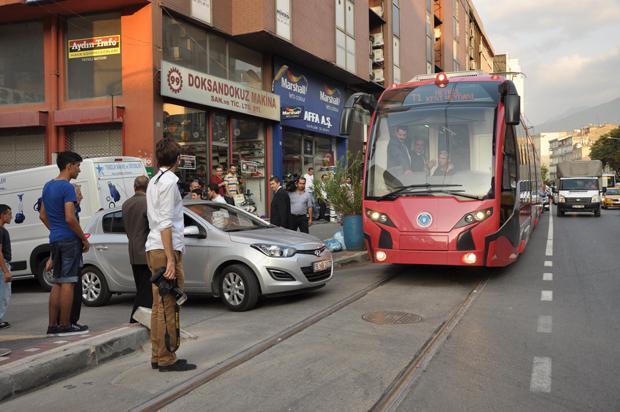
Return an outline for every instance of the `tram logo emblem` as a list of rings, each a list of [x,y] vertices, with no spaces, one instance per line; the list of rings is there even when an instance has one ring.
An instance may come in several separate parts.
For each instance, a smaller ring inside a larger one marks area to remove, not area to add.
[[[418,214],[416,219],[418,226],[425,228],[430,226],[432,223],[432,217],[430,213],[426,212],[422,212]]]
[[[174,93],[179,93],[183,86],[183,79],[180,71],[176,67],[171,67],[167,74],[167,83],[170,89]]]

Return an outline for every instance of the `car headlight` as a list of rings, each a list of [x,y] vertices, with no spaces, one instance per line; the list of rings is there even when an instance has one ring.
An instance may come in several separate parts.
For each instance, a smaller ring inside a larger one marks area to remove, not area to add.
[[[455,226],[455,228],[466,226],[477,222],[481,222],[492,216],[493,212],[493,208],[489,208],[470,212],[463,216]]]
[[[559,203],[565,203],[565,197],[561,195],[559,197]]]
[[[394,224],[386,214],[376,211],[374,211],[370,209],[366,209],[366,216],[374,222],[376,222],[389,226],[395,227],[395,225]]]
[[[596,203],[600,201],[599,198],[599,196],[598,195],[594,195],[593,197],[592,195],[591,202]]]
[[[252,244],[251,247],[255,248],[264,254],[269,257],[292,257],[296,252],[295,248],[285,246],[270,244],[256,243],[258,244]]]

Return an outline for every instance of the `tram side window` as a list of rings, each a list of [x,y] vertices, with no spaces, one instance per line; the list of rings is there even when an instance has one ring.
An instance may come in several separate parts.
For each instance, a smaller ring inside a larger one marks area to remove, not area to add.
[[[503,157],[502,183],[501,196],[501,204],[500,219],[502,224],[509,218],[513,211],[515,202],[517,178],[517,170],[516,149],[513,126],[507,126],[506,130]]]

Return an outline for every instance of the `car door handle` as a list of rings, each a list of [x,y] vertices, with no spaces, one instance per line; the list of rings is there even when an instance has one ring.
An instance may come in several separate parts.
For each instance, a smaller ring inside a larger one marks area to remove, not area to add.
[[[96,246],[95,249],[99,251],[108,250],[108,246]]]

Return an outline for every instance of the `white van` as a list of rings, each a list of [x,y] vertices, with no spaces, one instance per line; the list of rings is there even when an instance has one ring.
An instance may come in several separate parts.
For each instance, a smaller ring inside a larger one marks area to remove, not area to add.
[[[0,174],[0,204],[9,204],[13,213],[13,221],[6,226],[11,237],[12,251],[12,275],[14,280],[36,277],[43,288],[50,289],[52,285],[43,273],[45,262],[49,255],[49,231],[39,220],[38,201],[41,196],[43,186],[58,175],[59,171],[57,165],[51,165]],[[85,227],[97,210],[117,207],[134,194],[133,184],[135,177],[148,174],[141,158],[123,157],[85,158],[81,164],[81,172],[77,180],[70,182],[80,184],[83,197],[81,205],[80,220],[81,226]]]

